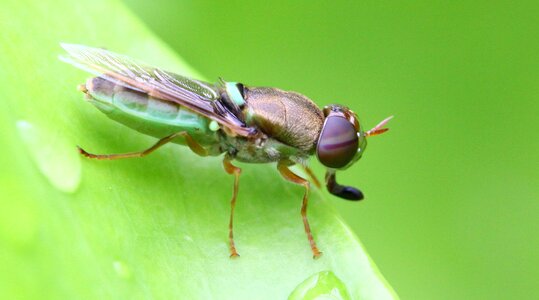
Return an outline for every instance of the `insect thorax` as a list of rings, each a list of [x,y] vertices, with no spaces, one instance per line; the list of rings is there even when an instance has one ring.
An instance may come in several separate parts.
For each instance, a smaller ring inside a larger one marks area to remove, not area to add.
[[[298,93],[285,91],[276,88],[258,87],[250,87],[245,89],[246,104],[244,108],[244,112],[248,125],[257,127],[271,138],[276,139],[284,144],[297,149],[301,152],[310,154],[314,153],[316,143],[318,139],[323,123],[324,119],[322,111],[308,98]]]

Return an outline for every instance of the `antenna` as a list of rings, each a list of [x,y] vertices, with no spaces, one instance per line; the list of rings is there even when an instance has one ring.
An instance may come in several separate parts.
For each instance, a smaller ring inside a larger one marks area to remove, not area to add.
[[[381,134],[389,130],[389,128],[383,128],[393,117],[394,116],[389,116],[391,117],[388,117],[383,120],[373,128],[365,132],[365,136],[368,137],[369,137]]]

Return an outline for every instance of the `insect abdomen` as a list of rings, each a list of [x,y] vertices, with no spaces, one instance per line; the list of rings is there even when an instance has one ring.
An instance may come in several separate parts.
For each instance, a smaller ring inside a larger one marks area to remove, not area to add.
[[[218,143],[218,139],[217,134],[209,129],[209,124],[210,120],[183,107],[172,102],[156,99],[151,97],[145,93],[132,88],[117,84],[103,78],[97,77],[88,80],[86,84],[87,95],[89,95],[88,100],[112,119],[138,131],[155,137],[160,138],[176,132],[187,131],[198,142],[203,145],[210,145]]]

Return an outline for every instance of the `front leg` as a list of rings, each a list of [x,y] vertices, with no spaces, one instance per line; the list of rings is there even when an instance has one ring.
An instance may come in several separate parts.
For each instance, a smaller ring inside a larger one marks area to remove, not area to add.
[[[310,168],[311,167],[305,166],[307,165],[302,165],[303,168],[306,173],[311,180],[311,181],[316,187],[320,189],[321,187],[320,181],[319,181],[314,173]]]
[[[285,160],[279,160],[277,167],[282,177],[288,181],[298,184],[303,185],[305,189],[301,210],[301,215],[303,220],[305,231],[309,241],[313,255],[315,259],[321,256],[322,252],[320,252],[313,238],[307,216],[307,209],[308,199],[310,188],[309,182],[303,178],[297,175],[288,168],[295,163],[287,159]]]

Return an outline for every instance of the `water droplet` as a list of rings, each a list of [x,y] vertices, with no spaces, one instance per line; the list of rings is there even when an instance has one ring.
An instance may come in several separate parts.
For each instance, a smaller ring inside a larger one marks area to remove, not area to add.
[[[120,261],[114,261],[113,264],[113,268],[117,275],[121,278],[125,279],[129,279],[131,276],[131,272],[129,268],[124,262]]]
[[[74,145],[66,140],[59,132],[51,131],[39,126],[35,126],[30,122],[23,120],[19,120],[16,124],[18,132],[27,148],[29,153],[40,171],[54,187],[64,192],[71,193],[75,191],[79,186],[81,174],[81,165],[79,155]]]
[[[293,300],[303,299],[306,300],[320,300],[324,299],[343,300],[350,300],[351,298],[343,282],[331,271],[322,271],[311,276],[298,285],[290,295],[288,299]]]

